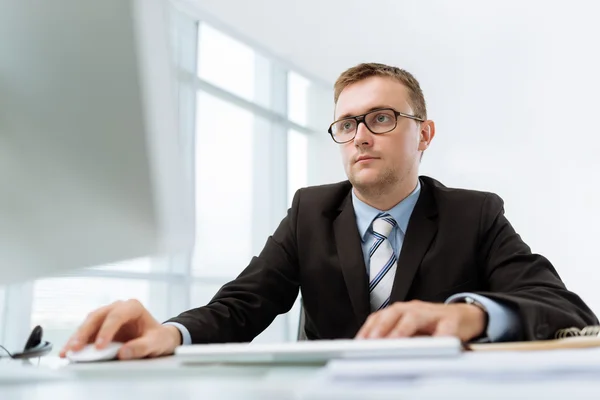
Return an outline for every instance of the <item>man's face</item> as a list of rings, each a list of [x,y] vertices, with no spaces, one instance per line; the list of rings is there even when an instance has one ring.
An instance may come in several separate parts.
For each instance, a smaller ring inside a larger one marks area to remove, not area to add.
[[[345,171],[350,181],[356,189],[365,194],[384,193],[388,187],[402,181],[413,174],[418,174],[418,167],[421,151],[427,147],[429,136],[424,142],[422,135],[422,124],[418,121],[398,116],[397,127],[389,132],[381,134],[373,134],[363,123],[359,123],[354,140],[340,145]],[[408,101],[408,95],[406,87],[394,79],[375,76],[349,85],[341,92],[336,105],[335,120],[350,116],[361,115],[378,108],[390,108],[413,116],[413,111]]]

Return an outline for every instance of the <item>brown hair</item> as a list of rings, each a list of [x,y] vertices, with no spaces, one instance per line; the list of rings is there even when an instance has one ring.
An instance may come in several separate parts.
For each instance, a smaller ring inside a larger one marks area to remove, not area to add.
[[[378,63],[362,63],[343,72],[338,78],[334,86],[334,102],[337,104],[340,94],[347,86],[373,76],[389,77],[401,83],[408,89],[409,97],[409,103],[413,109],[414,115],[423,119],[427,119],[426,105],[423,93],[418,82],[412,74],[400,68]]]

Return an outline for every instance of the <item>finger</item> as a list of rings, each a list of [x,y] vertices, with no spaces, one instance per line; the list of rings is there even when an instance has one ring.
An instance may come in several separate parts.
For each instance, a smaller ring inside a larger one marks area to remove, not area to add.
[[[119,351],[118,358],[123,360],[134,359],[138,359],[150,356],[155,357],[163,354],[162,345],[162,341],[159,335],[152,331],[139,338],[127,342]]]
[[[65,344],[61,350],[59,354],[60,356],[64,358],[69,350],[73,350],[75,348],[79,349],[78,348],[83,346],[79,343],[82,342],[78,339],[80,334],[81,327],[77,329],[77,330],[69,339]],[[87,343],[87,341],[86,340],[83,344]],[[86,319],[86,324],[88,321],[88,319]]]
[[[119,350],[118,357],[119,359],[124,360],[137,359],[146,357],[151,351],[151,341],[148,335],[146,335],[133,340],[128,342]]]
[[[89,343],[94,336],[98,331],[105,317],[111,309],[112,305],[109,305],[98,309],[90,313],[82,324],[72,336],[60,352],[61,356],[66,356],[66,352],[70,350],[77,351],[81,350],[85,345]]]
[[[59,357],[61,358],[65,358],[66,356],[67,351],[71,348],[72,336],[65,344],[62,348],[59,353]]]
[[[374,326],[376,326],[378,318],[380,317],[381,313],[382,312],[375,312],[369,316],[359,331],[356,336],[357,339],[367,339],[370,334]]]
[[[426,320],[419,315],[413,312],[407,312],[400,319],[395,326],[394,325],[387,335],[388,338],[413,337],[419,330],[425,326]]]
[[[95,345],[98,349],[102,349],[109,343],[112,341],[116,333],[127,323],[138,317],[139,312],[136,309],[134,302],[122,302],[110,310],[103,322],[98,332]]]
[[[373,339],[378,338],[386,337],[389,333],[402,317],[406,310],[406,305],[399,303],[387,308],[382,311],[380,316],[377,320],[375,325],[372,328],[368,337]]]
[[[458,336],[458,321],[454,318],[444,318],[439,321],[433,336]]]
[[[72,344],[73,338],[70,338],[60,351],[59,353],[59,357],[64,358],[66,357],[66,353],[70,350],[72,349]]]

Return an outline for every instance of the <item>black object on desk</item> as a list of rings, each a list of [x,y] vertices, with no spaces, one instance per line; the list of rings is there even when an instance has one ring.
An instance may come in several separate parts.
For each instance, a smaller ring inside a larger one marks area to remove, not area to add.
[[[49,353],[52,349],[52,343],[47,341],[43,341],[43,329],[39,325],[34,327],[27,340],[23,351],[11,354],[7,349],[0,345],[0,349],[4,349],[10,358],[15,359],[25,359],[36,358],[41,357]]]

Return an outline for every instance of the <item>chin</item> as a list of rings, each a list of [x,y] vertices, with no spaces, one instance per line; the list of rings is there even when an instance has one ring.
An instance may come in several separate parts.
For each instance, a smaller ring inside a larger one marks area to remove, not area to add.
[[[369,169],[363,169],[355,172],[351,176],[350,181],[354,184],[364,186],[366,186],[378,183],[380,180],[379,172],[375,170]]]

